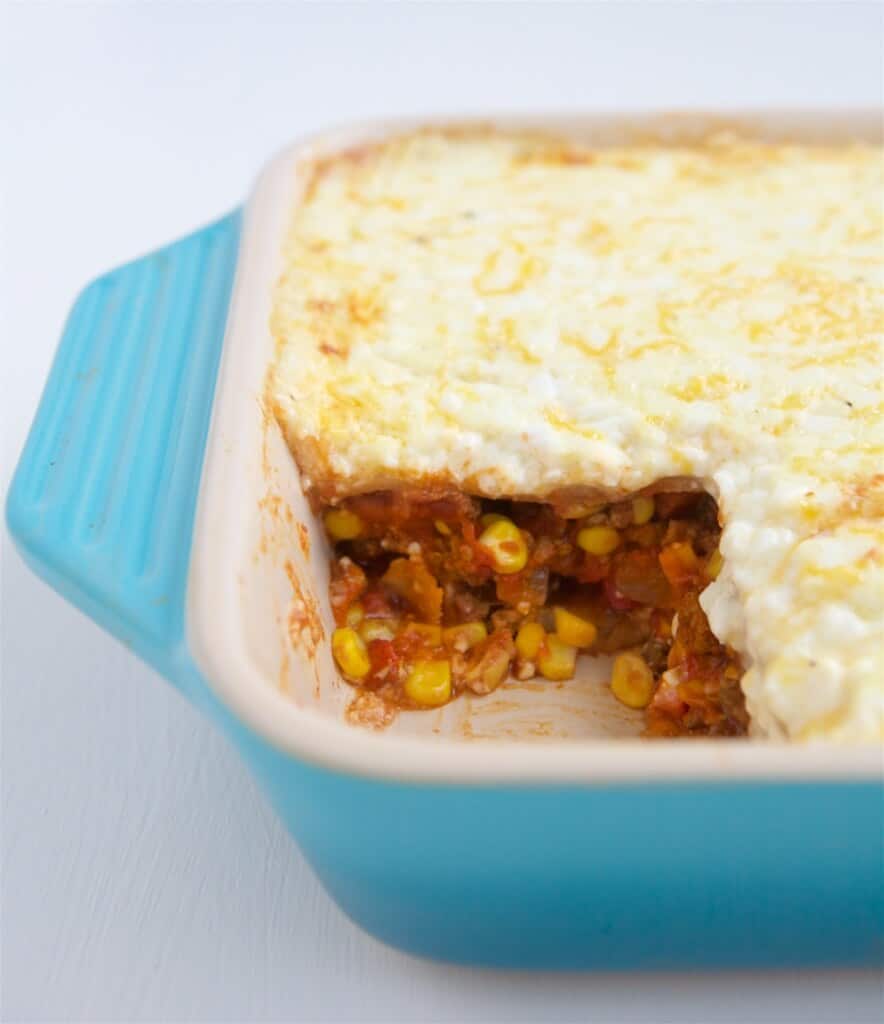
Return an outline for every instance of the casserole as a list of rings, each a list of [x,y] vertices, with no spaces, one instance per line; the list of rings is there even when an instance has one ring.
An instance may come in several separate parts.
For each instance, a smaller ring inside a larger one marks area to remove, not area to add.
[[[745,741],[638,742],[636,718],[600,695],[589,665],[573,687],[507,690],[507,699],[456,702],[437,712],[402,714],[382,733],[351,726],[343,715],[352,694],[330,662],[327,547],[303,494],[289,451],[263,398],[273,342],[267,327],[286,221],[298,182],[292,168],[304,155],[377,138],[387,125],[348,131],[284,152],[268,166],[245,209],[164,250],[105,276],[87,288],[74,308],[9,496],[8,523],[24,555],[39,573],[157,668],[219,723],[239,749],[331,894],[351,917],[379,938],[412,952],[464,962],[521,966],[646,967],[879,962],[883,943],[881,748],[876,744],[844,748]],[[876,115],[802,115],[742,118],[744,127],[771,137],[877,138]],[[593,117],[543,122],[603,144],[655,131],[688,139],[708,132],[708,117],[678,119]]]
[[[746,724],[743,689],[757,734],[884,741],[884,434],[880,387],[884,173],[879,145],[778,144],[724,132],[688,142],[586,145],[579,137],[472,125],[413,130],[304,161],[271,318],[277,349],[268,398],[301,468],[302,481],[336,545],[333,648],[339,668],[362,689],[361,709],[439,706],[457,692],[493,693],[512,666],[518,679],[570,679],[580,650],[616,653],[610,689],[631,707],[648,706],[649,730],[656,735],[742,733]]]

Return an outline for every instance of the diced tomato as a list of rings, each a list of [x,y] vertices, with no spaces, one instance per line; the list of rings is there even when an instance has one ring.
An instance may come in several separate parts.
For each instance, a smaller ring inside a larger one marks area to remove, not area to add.
[[[688,709],[679,692],[679,687],[662,680],[659,685],[652,700],[651,707],[656,713],[675,719],[680,718]]]
[[[392,665],[396,660],[396,653],[394,645],[392,641],[383,639],[375,639],[368,642],[367,649],[372,668],[372,673],[376,673]]]
[[[544,569],[529,569],[515,574],[498,576],[496,580],[496,593],[499,600],[510,607],[516,607],[525,602],[533,608],[543,607],[547,600],[548,571]]]
[[[365,618],[391,618],[396,612],[390,595],[378,586],[373,586],[363,595],[362,602]]]
[[[620,611],[624,611],[638,607],[638,602],[632,600],[621,593],[617,588],[612,577],[610,575],[605,578],[604,587],[604,591],[607,602],[611,608]]]

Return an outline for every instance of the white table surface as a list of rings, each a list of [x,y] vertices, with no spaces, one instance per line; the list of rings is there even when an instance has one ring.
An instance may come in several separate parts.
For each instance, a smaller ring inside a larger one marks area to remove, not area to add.
[[[656,5],[378,7],[218,4],[88,5],[0,4],[0,172],[2,271],[0,322],[3,492],[23,441],[65,316],[77,291],[92,276],[206,222],[240,202],[262,161],[292,137],[340,121],[387,114],[519,109],[880,104],[883,8],[872,5]],[[2,1020],[500,1021],[857,1021],[883,1018],[881,976],[870,972],[639,976],[502,974],[420,963],[381,946],[354,928],[327,898],[228,746],[174,691],[27,572],[2,534]]]

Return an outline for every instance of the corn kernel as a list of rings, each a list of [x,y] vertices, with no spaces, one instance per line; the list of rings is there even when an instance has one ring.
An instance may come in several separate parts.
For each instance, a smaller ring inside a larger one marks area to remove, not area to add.
[[[406,695],[414,702],[426,706],[438,706],[447,702],[451,696],[451,669],[448,660],[420,661],[411,668],[404,685]]]
[[[611,689],[615,697],[623,704],[634,709],[641,709],[647,707],[651,700],[654,692],[654,678],[651,669],[639,655],[631,652],[623,652],[615,658],[612,671]]]
[[[577,651],[577,647],[564,643],[555,633],[546,637],[538,652],[537,665],[541,675],[545,678],[552,681],[562,681],[572,678],[575,671]]]
[[[359,633],[365,643],[369,643],[373,640],[381,640],[392,641],[395,637],[398,626],[397,620],[393,619],[363,619],[359,626]]]
[[[596,641],[597,629],[593,623],[584,619],[562,607],[556,606],[554,610],[555,631],[557,636],[565,643],[577,647],[589,647]]]
[[[533,661],[537,656],[541,646],[546,636],[546,632],[540,623],[531,622],[521,625],[515,640],[516,649],[520,658],[525,661]]]
[[[511,574],[521,571],[527,563],[528,551],[526,543],[520,531],[511,520],[502,517],[489,524],[477,541],[491,556],[496,572],[503,574]]]
[[[418,635],[425,639],[429,644],[437,646],[442,643],[442,630],[440,626],[415,622],[409,622],[405,628],[405,632]]]
[[[480,524],[486,528],[496,522],[505,520],[506,517],[498,513],[485,513],[480,518]]]
[[[438,533],[444,536],[450,536],[451,531],[447,524],[442,519],[436,519],[434,522],[434,527]]]
[[[639,496],[632,500],[632,509],[633,521],[635,525],[644,525],[652,519],[655,511],[655,504],[653,496]]]
[[[707,561],[705,568],[705,574],[711,580],[715,580],[719,575],[723,566],[723,557],[717,548]]]
[[[487,638],[487,629],[483,621],[474,621],[442,629],[442,638],[446,646],[462,653],[471,649]]]
[[[364,610],[361,602],[354,602],[348,609],[346,615],[346,625],[353,627],[357,627],[362,621],[364,617]]]
[[[598,525],[583,528],[578,532],[577,539],[578,546],[592,555],[603,556],[612,553],[620,544],[620,535],[616,529],[606,526]]]
[[[331,509],[325,514],[324,521],[328,535],[335,542],[355,539],[361,534],[363,526],[362,522],[358,515],[347,509]]]
[[[364,678],[370,671],[371,665],[363,639],[355,630],[349,627],[343,627],[335,630],[332,636],[332,650],[335,661],[343,674],[349,678],[356,679]]]

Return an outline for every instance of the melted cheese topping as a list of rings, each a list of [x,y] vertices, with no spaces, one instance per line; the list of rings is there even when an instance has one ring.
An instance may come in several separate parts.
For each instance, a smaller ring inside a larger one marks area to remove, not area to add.
[[[590,150],[534,137],[429,131],[399,138],[319,164],[289,232],[272,318],[279,354],[270,381],[271,398],[309,486],[328,499],[417,479],[442,482],[485,496],[543,497],[563,487],[589,485],[629,492],[671,475],[695,476],[717,497],[725,528],[721,544],[726,568],[701,599],[715,633],[738,650],[749,668],[743,683],[757,734],[859,740],[884,736],[884,439],[881,413],[884,297],[882,152],[872,145],[813,147],[721,138],[693,148],[654,146]]]

